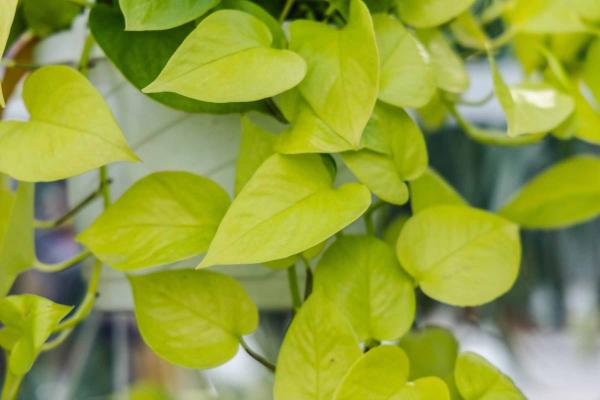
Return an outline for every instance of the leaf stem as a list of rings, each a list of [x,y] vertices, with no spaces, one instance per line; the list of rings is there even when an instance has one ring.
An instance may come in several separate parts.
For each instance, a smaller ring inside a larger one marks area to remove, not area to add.
[[[111,194],[109,184],[112,181],[108,177],[108,171],[106,166],[99,167],[99,189],[101,192],[103,200],[103,204],[105,209],[109,207],[111,203]]]
[[[78,69],[83,75],[87,75],[88,71],[90,55],[94,42],[94,37],[89,33],[86,37],[80,58],[78,64]]]
[[[306,301],[311,294],[313,290],[313,283],[314,279],[312,269],[310,264],[306,257],[302,256],[301,257],[302,261],[305,267],[306,275],[304,299]]]
[[[298,280],[296,266],[297,265],[293,264],[287,269],[288,278],[288,282],[291,295],[294,312],[296,312],[301,308],[302,302],[299,288],[298,284]]]
[[[266,358],[252,350],[242,337],[240,337],[240,344],[245,351],[249,355],[258,362],[266,368],[273,372],[275,372],[276,368],[277,367],[266,359]]]
[[[280,15],[279,20],[281,22],[285,21],[291,9],[295,2],[295,0],[286,0],[286,2],[282,11]]]
[[[36,259],[33,266],[36,270],[47,273],[52,273],[62,271],[71,267],[77,264],[92,255],[90,251],[85,249],[73,257],[65,261],[59,263],[53,264],[47,264],[40,261]]]
[[[5,375],[4,384],[2,390],[1,400],[16,400],[19,390],[20,384],[24,376],[13,375],[6,364],[5,371]]]

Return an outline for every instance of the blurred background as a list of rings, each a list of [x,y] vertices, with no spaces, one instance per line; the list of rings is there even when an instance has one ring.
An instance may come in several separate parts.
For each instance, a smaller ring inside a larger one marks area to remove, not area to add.
[[[416,326],[437,325],[449,328],[456,334],[462,350],[473,350],[484,356],[509,375],[531,400],[600,400],[600,220],[559,231],[522,231],[523,255],[520,276],[513,290],[492,304],[474,309],[461,309],[445,306],[420,296]],[[267,400],[271,398],[273,375],[242,352],[224,366],[208,371],[193,371],[172,366],[156,357],[141,341],[130,307],[129,293],[118,288],[122,278],[105,271],[98,307],[62,346],[42,355],[24,382],[21,398],[29,400],[156,399],[180,399]],[[426,132],[431,165],[455,187],[473,206],[494,210],[511,196],[523,183],[557,161],[581,153],[600,154],[599,148],[576,141],[561,141],[550,136],[540,143],[516,148],[484,146],[470,139],[449,119],[442,129]],[[153,154],[157,164],[148,169],[179,169],[181,160],[224,145],[231,157],[226,162],[200,168],[224,185],[233,180],[233,160],[237,151],[238,137],[236,130],[214,140],[220,125],[237,124],[232,117],[198,117],[182,123],[181,115],[148,100],[132,89],[96,49],[97,61],[90,76],[108,100],[133,147],[144,160]],[[282,306],[289,302],[284,272],[274,272],[258,267],[241,278],[262,306],[260,328],[248,341],[252,347],[272,361],[276,360],[278,347],[292,316]],[[64,304],[78,305],[85,291],[87,265],[80,265],[57,274],[44,274],[33,271],[21,275],[13,289],[13,293],[35,293]],[[38,258],[48,263],[67,259],[80,251],[72,236],[99,211],[93,207],[74,224],[52,231],[39,230],[36,235]],[[36,214],[38,219],[52,219],[63,215],[85,191],[85,178],[74,187],[61,182],[37,185]],[[80,25],[61,36],[62,48],[57,51],[56,41],[39,47],[33,57],[45,62],[78,56],[83,34]],[[478,127],[505,129],[504,116],[497,102],[493,100],[481,106],[460,108],[465,117]],[[464,96],[469,99],[484,99],[493,89],[486,61],[475,57],[467,62],[472,87]],[[147,173],[147,169],[123,171],[119,167],[111,169],[115,199],[134,180]],[[502,55],[499,65],[506,81],[515,83],[524,77],[511,52]],[[26,118],[26,112],[17,94],[9,103],[4,118]],[[149,135],[144,119],[149,118],[156,122],[157,114],[167,121]],[[379,217],[382,226],[405,209],[386,209]],[[182,142],[174,138],[192,132],[198,141],[185,152],[189,138]],[[269,278],[268,289],[261,288],[262,278]],[[161,158],[161,153],[174,152],[172,159]]]

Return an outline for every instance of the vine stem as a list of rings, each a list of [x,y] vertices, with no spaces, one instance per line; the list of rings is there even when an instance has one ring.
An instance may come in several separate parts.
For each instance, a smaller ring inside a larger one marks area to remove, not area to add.
[[[288,278],[288,282],[291,295],[294,312],[298,311],[302,305],[302,301],[298,284],[297,270],[295,264],[292,264],[287,270]]]
[[[37,270],[42,272],[51,273],[62,271],[73,266],[91,256],[91,252],[89,250],[85,249],[78,254],[71,258],[67,260],[60,263],[52,264],[47,264],[42,262],[38,260],[35,261],[33,267]]]
[[[295,0],[286,0],[286,2],[279,18],[280,23],[281,22],[285,21],[291,9],[295,2]]]
[[[258,362],[266,368],[273,372],[275,372],[276,368],[277,367],[266,359],[266,358],[252,350],[242,337],[240,337],[239,342],[240,340],[240,344],[245,351],[249,355]]]

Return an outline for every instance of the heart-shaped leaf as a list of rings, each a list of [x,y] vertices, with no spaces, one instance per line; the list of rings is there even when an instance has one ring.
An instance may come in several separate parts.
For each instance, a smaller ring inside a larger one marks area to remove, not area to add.
[[[338,384],[351,366],[361,355],[359,343],[349,323],[338,310],[336,306],[331,302],[320,292],[315,292],[302,307],[292,322],[283,342],[279,355],[275,377],[274,396],[275,400],[330,400]]]
[[[5,0],[0,3],[0,55],[4,54],[5,47],[9,36],[12,24],[15,14],[18,2],[18,0]],[[5,107],[5,102],[2,91],[1,84],[0,87],[0,107]]]
[[[408,24],[418,28],[425,28],[438,26],[443,24],[458,16],[466,10],[473,4],[475,0],[396,0],[396,6],[401,19]]]
[[[124,195],[97,219],[94,223],[78,236],[78,240],[84,244],[104,262],[119,270],[130,270],[170,263],[198,255],[206,251],[230,202],[228,195],[222,188],[209,179],[187,172],[159,172],[148,176],[135,183]]]
[[[387,345],[374,348],[362,356],[350,369],[337,389],[333,400],[386,400],[390,399],[399,400],[450,400],[449,393],[444,381],[436,377],[421,378],[413,382],[407,382],[409,375],[409,360],[403,350],[396,346]]]
[[[218,103],[255,101],[276,95],[294,87],[303,79],[306,72],[306,64],[300,56],[290,51],[271,48],[273,37],[268,27],[258,18],[250,14],[236,10],[218,10],[202,20],[175,52],[157,78],[142,90],[147,93],[173,92],[202,101]]]
[[[444,206],[430,207],[415,215],[405,224],[397,244],[397,252],[401,265],[413,277],[428,296],[444,303],[460,306],[472,306],[486,303],[503,294],[511,288],[517,277],[520,265],[521,251],[518,226],[500,217],[484,211],[462,206]]]
[[[220,0],[120,0],[119,4],[125,18],[127,31],[163,30],[173,28],[194,20],[200,17],[220,3]]]
[[[324,253],[317,267],[315,277],[315,287],[321,290],[348,318],[361,340],[366,341],[370,339],[383,340],[395,340],[408,331],[413,323],[415,308],[415,297],[413,284],[396,259],[393,250],[384,242],[374,237],[364,236],[344,236],[339,239]]]
[[[411,203],[411,207],[414,214],[418,213],[427,208],[440,205],[467,205],[467,203],[457,191],[448,183],[434,170],[430,168],[418,178],[410,183]]]
[[[456,363],[455,376],[456,384],[461,395],[464,400],[493,400],[497,399],[510,400],[525,400],[525,397],[508,377],[504,375],[482,357],[472,352],[466,352],[459,355]]]
[[[421,107],[428,103],[435,93],[436,84],[432,68],[430,64],[430,57],[425,48],[397,19],[387,14],[374,14],[373,20],[379,53],[381,73],[380,71],[380,80],[379,99],[387,103],[400,107]]]
[[[238,282],[228,276],[208,271],[173,270],[129,277],[134,296],[136,320],[144,341],[156,354],[172,363],[186,367],[200,369],[215,367],[231,359],[238,351],[240,337],[254,331],[258,324],[258,311]]]
[[[31,116],[29,122],[5,121],[0,124],[0,170],[16,179],[26,181],[52,181],[71,177],[116,161],[139,161],[128,146],[110,110],[100,95],[85,77],[73,69],[63,66],[48,66],[37,70],[29,76],[24,85],[23,98]]]
[[[596,217],[600,212],[600,159],[593,156],[577,156],[557,164],[541,173],[525,185],[498,213],[526,228],[539,229],[560,228],[589,220]]]
[[[372,20],[368,9],[361,0],[351,0],[348,23],[341,29],[319,22],[302,20],[294,21],[290,27],[291,36],[290,47],[305,59],[308,67],[306,78],[300,84],[297,91],[283,106],[284,111],[292,123],[292,127],[282,138],[278,150],[285,153],[328,152],[336,152],[359,148],[362,134],[375,104],[379,85],[379,58]]]
[[[34,236],[34,184],[20,182],[15,195],[4,188],[0,188],[0,297],[5,296],[10,289],[17,275],[32,266],[35,259]]]
[[[337,188],[332,188],[333,176],[327,160],[316,154],[291,156],[275,154],[266,160],[247,183],[233,202],[222,221],[204,259],[199,267],[206,267],[219,264],[239,264],[258,263],[280,259],[299,253],[320,243],[351,223],[363,214],[370,205],[371,197],[370,192],[364,186],[354,183],[345,184]]]

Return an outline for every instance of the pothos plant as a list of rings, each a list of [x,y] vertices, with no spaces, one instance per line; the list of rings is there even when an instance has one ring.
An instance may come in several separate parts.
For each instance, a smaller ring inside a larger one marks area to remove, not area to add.
[[[536,176],[497,211],[474,209],[429,166],[425,139],[416,118],[431,131],[451,117],[471,139],[494,146],[528,145],[549,135],[600,144],[600,3],[596,0],[516,0],[477,2],[471,0],[339,0],[324,1],[170,0],[71,1],[1,0],[0,5],[0,49],[24,28],[29,37],[40,37],[70,24],[72,18],[87,7],[89,32],[78,65],[21,65],[8,55],[2,62],[8,68],[30,68],[21,92],[30,116],[29,121],[3,121],[0,125],[0,322],[0,345],[7,355],[2,400],[17,398],[19,385],[39,354],[60,345],[93,308],[103,263],[128,275],[134,297],[136,321],[144,341],[160,357],[176,365],[200,369],[224,364],[242,348],[275,374],[274,395],[276,400],[453,399],[524,399],[511,380],[477,354],[460,351],[450,331],[436,327],[414,329],[417,290],[444,304],[472,308],[492,301],[507,292],[518,277],[521,253],[519,229],[556,229],[592,219],[600,212],[600,159],[591,155],[568,158]],[[129,147],[108,106],[86,76],[95,42],[132,85],[163,105],[191,113],[241,113],[242,132],[233,200],[222,187],[204,177],[181,171],[158,172],[141,179],[113,203],[106,165],[118,161],[142,162]],[[220,265],[256,264],[287,271],[294,315],[275,363],[256,353],[243,339],[258,327],[258,310],[236,280],[218,271]],[[75,309],[32,294],[7,295],[17,275],[31,268],[53,273],[87,258],[95,259],[85,298]],[[85,249],[74,258],[53,266],[36,260],[33,230],[59,226],[96,198],[102,198],[105,211],[76,238]],[[460,114],[469,80],[464,61],[467,57],[487,57],[495,95],[506,115],[505,131],[475,126]],[[33,210],[34,183],[66,179],[97,168],[98,189],[58,221],[35,221]],[[495,61],[498,52],[514,51],[527,77],[520,83],[507,85]],[[199,265],[146,273],[146,268],[170,264],[205,254]],[[402,214],[394,219],[373,219],[377,210],[401,205]],[[256,112],[278,121],[280,129],[275,133],[256,121]],[[350,169],[354,182],[335,183],[340,168]],[[297,268],[305,269],[306,283],[299,286]]]

